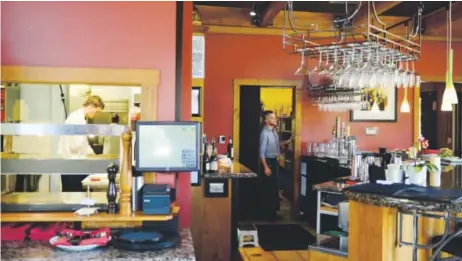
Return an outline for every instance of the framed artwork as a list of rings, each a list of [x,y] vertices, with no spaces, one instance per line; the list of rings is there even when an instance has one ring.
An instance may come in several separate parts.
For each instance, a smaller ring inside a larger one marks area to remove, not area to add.
[[[200,117],[201,115],[201,88],[199,87],[192,87],[192,94],[191,96],[192,100],[191,104],[192,108],[191,107],[192,117]]]
[[[201,186],[201,176],[200,171],[193,171],[195,172],[191,172],[191,186]]]
[[[350,114],[350,122],[397,122],[397,89],[393,87],[391,88],[378,88],[372,89],[366,88],[363,90],[364,94],[363,99],[363,105],[361,110],[351,111]]]

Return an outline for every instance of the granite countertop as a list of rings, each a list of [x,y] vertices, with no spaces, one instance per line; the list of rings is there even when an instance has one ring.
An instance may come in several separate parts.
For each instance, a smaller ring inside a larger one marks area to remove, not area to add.
[[[246,178],[254,178],[258,177],[257,173],[253,171],[247,167],[238,162],[233,162],[233,165],[230,173],[221,173],[223,174],[217,173],[204,173],[203,176],[205,178],[217,178],[225,179]]]
[[[364,203],[378,206],[393,207],[407,212],[415,210],[422,211],[430,211],[441,212],[458,213],[462,212],[462,203],[452,204],[446,204],[430,201],[400,199],[392,197],[388,197],[375,194],[355,193],[348,191],[344,191],[345,196],[351,200],[353,200]],[[441,179],[441,188],[446,189],[462,189],[462,165],[456,165],[449,169],[443,168]]]
[[[443,204],[435,202],[423,201],[419,201],[395,198],[372,194],[360,193],[356,193],[345,191],[344,194],[348,199],[356,201],[363,203],[379,206],[398,208],[402,211],[411,212],[415,210],[427,212],[428,211],[458,213],[462,213],[462,203],[454,204]]]
[[[117,249],[111,246],[90,251],[82,252],[71,252],[55,249],[50,246],[48,242],[44,241],[31,241],[27,242],[19,241],[2,241],[1,254],[1,260],[10,261],[86,261],[90,260],[95,261],[104,261],[108,260],[115,261],[124,261],[128,260],[133,261],[196,261],[191,234],[189,229],[185,229],[181,231],[181,245],[177,247],[158,251],[150,251],[140,252],[128,251]]]
[[[343,189],[350,186],[350,185],[347,184],[342,182],[333,181],[329,181],[327,182],[322,183],[314,185],[313,184],[313,189],[316,190],[325,192],[329,192],[342,193]]]

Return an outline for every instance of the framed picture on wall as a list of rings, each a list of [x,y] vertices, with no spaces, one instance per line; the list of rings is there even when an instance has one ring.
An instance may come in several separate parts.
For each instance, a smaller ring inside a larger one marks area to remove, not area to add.
[[[199,87],[192,87],[192,93],[191,97],[192,101],[191,103],[192,109],[191,107],[192,117],[200,117],[201,115],[201,88]]]
[[[350,122],[397,122],[397,89],[393,87],[394,88],[386,88],[364,89],[363,101],[361,110],[351,111],[350,114]]]
[[[193,171],[195,172],[191,172],[191,186],[201,186],[201,175],[199,171]]]

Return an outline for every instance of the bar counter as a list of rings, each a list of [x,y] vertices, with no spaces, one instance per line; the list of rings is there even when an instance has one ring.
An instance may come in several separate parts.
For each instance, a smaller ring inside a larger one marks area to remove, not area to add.
[[[446,220],[442,218],[446,214],[455,218],[462,218],[462,203],[458,202],[445,204],[430,200],[409,200],[375,195],[364,193],[357,193],[349,191],[344,194],[350,199],[349,216],[349,237],[348,260],[352,261],[375,260],[373,261],[429,260],[432,253],[431,248],[414,250],[412,244],[414,237],[419,245],[428,245],[433,237],[444,234]],[[453,170],[445,170],[444,164],[441,179],[441,188],[446,189],[462,188],[462,165],[453,165]],[[441,218],[435,218],[427,215],[435,215]]]
[[[257,177],[257,173],[253,171],[244,165],[238,162],[234,161],[231,169],[229,173],[205,173],[204,172],[203,177],[207,179],[213,178],[224,179],[249,178],[255,178]]]
[[[146,251],[140,252],[128,251],[117,249],[112,246],[97,249],[92,251],[78,252],[71,252],[55,249],[48,244],[50,243],[43,241],[31,241],[27,242],[21,241],[2,241],[1,254],[1,259],[7,261],[86,261],[90,260],[95,261],[104,261],[108,260],[115,261],[124,261],[128,260],[133,261],[196,261],[191,234],[188,228],[181,231],[181,243],[178,247],[157,251]]]
[[[399,242],[412,242],[415,235],[419,244],[428,244],[433,237],[444,234],[445,220],[419,216],[418,221],[414,221],[413,213],[425,213],[444,216],[444,212],[456,218],[462,218],[462,203],[443,204],[436,201],[432,201],[401,199],[395,197],[349,191],[344,189],[349,186],[341,182],[331,181],[314,185],[313,189],[318,191],[342,193],[350,200],[349,215],[349,236],[347,246],[341,244],[341,238],[330,238],[309,247],[311,251],[319,251],[342,257],[346,260],[357,261],[371,260],[378,261],[395,261],[413,260],[413,251],[412,246],[404,244],[400,246]],[[441,175],[441,189],[462,189],[462,164],[450,165],[443,164],[443,171]],[[418,249],[418,261],[430,260],[431,250]],[[417,223],[416,234],[413,228],[415,222]],[[398,235],[402,230],[402,237]],[[423,191],[427,189],[422,187]]]
[[[235,160],[229,173],[203,173],[202,178],[202,187],[193,188],[191,205],[192,216],[201,217],[192,221],[192,229],[197,259],[207,261],[225,261],[234,260],[233,256],[237,254],[237,227],[240,220],[240,215],[248,197],[244,201],[240,195],[240,187],[245,186],[250,182],[257,178],[257,173]],[[211,189],[214,185],[224,189],[221,193]]]

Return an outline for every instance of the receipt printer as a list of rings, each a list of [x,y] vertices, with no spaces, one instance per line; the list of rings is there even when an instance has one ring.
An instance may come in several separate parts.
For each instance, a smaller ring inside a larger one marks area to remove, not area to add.
[[[170,214],[170,185],[166,184],[144,184],[142,194],[142,208],[144,214],[159,215],[166,214]]]

